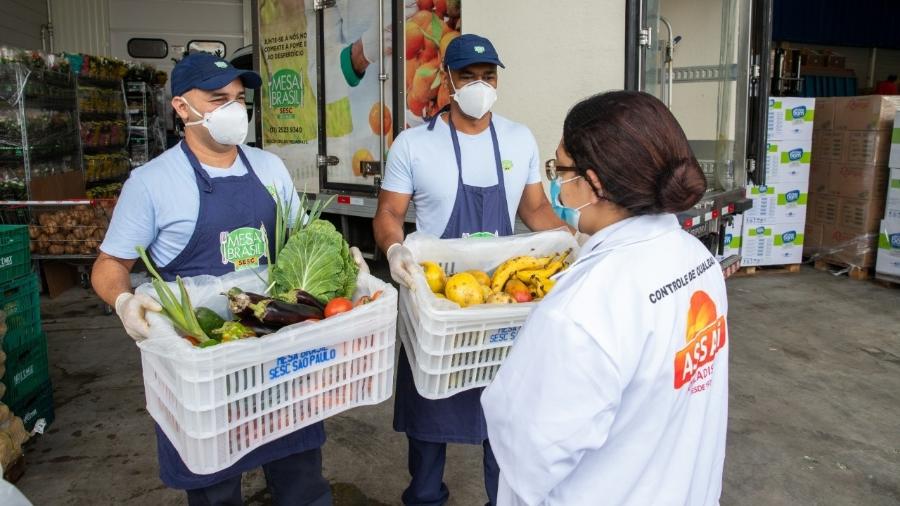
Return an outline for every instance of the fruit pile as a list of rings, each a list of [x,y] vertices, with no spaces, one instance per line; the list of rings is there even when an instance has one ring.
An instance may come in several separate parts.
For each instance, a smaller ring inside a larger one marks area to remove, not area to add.
[[[422,265],[428,286],[436,297],[446,299],[464,308],[469,306],[483,304],[505,304],[530,302],[541,299],[551,291],[555,283],[550,277],[565,269],[568,265],[567,259],[572,251],[568,250],[561,253],[542,257],[520,256],[508,259],[495,270],[492,277],[483,271],[471,270],[454,274],[448,278],[443,269],[435,262],[423,262]]]
[[[443,76],[440,63],[447,46],[452,40],[460,35],[461,23],[461,9],[460,0],[417,0],[418,11],[407,18],[405,25],[405,54],[406,58],[405,79],[408,110],[416,116],[424,118],[432,116],[450,101],[449,91],[441,85]]]

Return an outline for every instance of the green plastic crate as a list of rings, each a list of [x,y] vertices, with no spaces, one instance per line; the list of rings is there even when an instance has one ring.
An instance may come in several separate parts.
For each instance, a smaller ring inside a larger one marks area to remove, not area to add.
[[[0,285],[0,307],[6,314],[7,332],[40,324],[40,296],[37,275],[31,274],[16,280]]]
[[[25,275],[31,272],[31,259],[30,255],[28,227],[24,225],[0,225],[0,283],[5,283]]]
[[[13,350],[7,352],[6,371],[2,382],[8,387],[1,401],[8,405],[20,403],[39,389],[44,384],[49,381],[49,365],[45,337],[41,334],[41,341],[30,347],[26,347]]]
[[[9,405],[10,410],[17,416],[22,419],[26,430],[30,432],[39,419],[44,419],[47,427],[55,420],[52,389],[52,385],[48,380],[34,392],[19,402]]]
[[[4,351],[20,349],[20,348],[33,346],[36,343],[44,339],[41,329],[40,320],[35,324],[8,329],[6,335],[0,338],[0,342],[2,342],[2,348]]]

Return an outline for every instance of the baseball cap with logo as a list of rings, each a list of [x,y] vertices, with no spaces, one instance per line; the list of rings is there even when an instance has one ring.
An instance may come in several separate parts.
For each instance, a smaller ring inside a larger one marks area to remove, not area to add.
[[[190,54],[177,63],[171,73],[171,84],[172,96],[180,96],[194,88],[209,91],[220,89],[226,86],[234,80],[240,78],[245,87],[255,89],[260,87],[262,83],[261,77],[255,71],[237,69],[222,58],[208,53],[199,52]]]
[[[483,63],[495,64],[505,69],[492,43],[486,38],[472,34],[466,34],[455,38],[448,45],[445,51],[444,58],[444,64],[451,70],[457,70],[474,64]]]

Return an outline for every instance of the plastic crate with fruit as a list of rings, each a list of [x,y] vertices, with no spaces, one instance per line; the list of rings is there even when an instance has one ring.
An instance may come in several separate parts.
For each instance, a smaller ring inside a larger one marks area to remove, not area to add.
[[[423,272],[415,277],[415,291],[401,288],[400,301],[401,324],[406,327],[408,343],[404,342],[411,363],[416,362],[417,389],[422,396],[433,399],[445,398],[465,390],[487,385],[508,353],[521,327],[534,307],[534,302],[503,304],[480,304],[464,307],[434,294]],[[546,258],[567,256],[570,261],[578,245],[569,231],[558,230],[507,237],[484,237],[444,240],[418,233],[410,234],[404,244],[410,249],[418,262],[434,262],[448,275],[474,270],[490,274],[511,258],[522,256]]]
[[[372,302],[318,322],[306,322],[286,327],[271,335],[225,343],[208,348],[194,347],[177,333],[168,319],[156,314],[150,314],[151,337],[140,343],[147,409],[171,441],[190,470],[199,474],[209,474],[228,467],[257,447],[319,421],[357,406],[378,404],[392,395],[398,293],[392,286],[369,275],[360,273],[356,296],[369,295],[382,290],[382,295]],[[208,307],[223,316],[228,315],[226,293],[232,286],[254,292],[265,291],[264,272],[249,270],[218,277],[201,276],[184,280],[193,304]],[[137,290],[154,297],[156,293],[148,284]]]

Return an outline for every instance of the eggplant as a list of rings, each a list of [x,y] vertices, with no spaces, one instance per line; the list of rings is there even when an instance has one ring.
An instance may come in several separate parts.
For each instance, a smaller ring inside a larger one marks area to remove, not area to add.
[[[240,288],[234,287],[227,292],[228,304],[229,309],[232,314],[239,318],[243,318],[254,315],[251,306],[269,298],[261,295],[249,292],[243,292]]]
[[[266,326],[274,328],[279,328],[312,319],[323,319],[324,313],[316,307],[304,304],[300,304],[290,303],[275,299],[266,299],[251,305],[250,306],[256,319],[261,323]]]
[[[238,320],[241,324],[253,331],[259,338],[269,334],[276,332],[276,328],[269,327],[261,324],[252,314],[247,316],[243,317]]]
[[[287,293],[282,300],[289,302],[294,302],[299,304],[303,304],[315,307],[324,312],[325,305],[315,297],[307,292],[300,289],[296,289]]]

